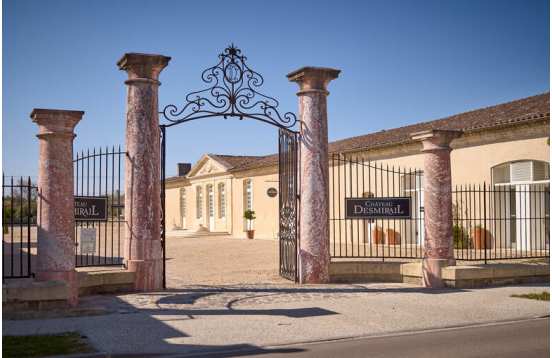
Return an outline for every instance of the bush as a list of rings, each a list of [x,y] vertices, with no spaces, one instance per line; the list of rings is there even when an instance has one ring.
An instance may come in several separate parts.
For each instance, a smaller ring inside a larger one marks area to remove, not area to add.
[[[453,240],[455,249],[467,249],[471,248],[471,241],[468,234],[467,230],[466,230],[462,227],[458,225],[454,225],[452,229]]]
[[[244,218],[248,220],[252,220],[256,219],[255,215],[255,211],[251,210],[246,210],[244,213]]]

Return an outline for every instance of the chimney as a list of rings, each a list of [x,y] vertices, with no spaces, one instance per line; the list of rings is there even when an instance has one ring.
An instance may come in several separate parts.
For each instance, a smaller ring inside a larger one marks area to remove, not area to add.
[[[191,163],[178,163],[177,166],[177,175],[180,176],[184,176],[188,174],[190,172],[191,168]]]

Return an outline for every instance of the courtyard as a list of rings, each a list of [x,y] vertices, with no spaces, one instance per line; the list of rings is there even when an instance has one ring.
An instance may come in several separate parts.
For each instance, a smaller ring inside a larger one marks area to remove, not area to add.
[[[258,240],[234,239],[229,237],[213,236],[203,236],[201,237],[168,237],[166,245],[166,256],[167,288],[177,288],[186,285],[217,285],[256,284],[284,284],[290,282],[280,277],[278,273],[278,264],[279,256],[277,240]]]

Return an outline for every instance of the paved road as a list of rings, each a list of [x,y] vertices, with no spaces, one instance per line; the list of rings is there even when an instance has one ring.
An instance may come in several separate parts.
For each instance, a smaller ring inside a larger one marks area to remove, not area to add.
[[[549,337],[549,319],[534,319],[514,322],[445,329],[395,335],[347,340],[258,349],[257,351],[243,352],[219,352],[214,355],[193,355],[184,357],[267,357],[315,357],[319,358],[342,357],[354,358],[367,357],[373,358],[384,357],[416,358],[439,357],[475,357],[482,358],[486,357],[517,358],[549,357],[550,346]]]

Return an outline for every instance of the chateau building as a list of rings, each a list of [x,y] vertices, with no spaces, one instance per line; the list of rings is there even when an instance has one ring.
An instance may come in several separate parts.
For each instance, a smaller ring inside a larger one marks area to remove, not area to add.
[[[451,160],[453,187],[460,185],[479,185],[484,183],[497,187],[508,186],[512,191],[505,200],[510,216],[522,215],[525,197],[518,192],[536,187],[549,187],[549,93],[534,96],[426,122],[335,141],[329,144],[330,160],[330,191],[339,191],[341,195],[330,194],[330,207],[335,211],[338,196],[340,201],[347,196],[379,196],[391,182],[381,181],[364,192],[348,193],[345,183],[336,183],[336,158],[352,158],[356,161],[368,162],[378,167],[392,168],[396,172],[410,173],[398,185],[401,189],[401,195],[415,195],[418,199],[412,201],[411,211],[421,219],[416,223],[417,243],[423,242],[423,159],[420,143],[411,140],[411,134],[431,129],[458,130],[464,134],[452,142]],[[256,156],[237,156],[218,154],[205,154],[193,166],[189,164],[178,164],[178,176],[166,179],[166,228],[168,236],[184,235],[202,232],[245,238],[247,229],[255,229],[255,239],[276,239],[278,234],[278,155]],[[251,224],[243,218],[244,210],[255,210],[256,218]],[[544,215],[549,215],[549,204],[544,207]]]

